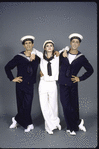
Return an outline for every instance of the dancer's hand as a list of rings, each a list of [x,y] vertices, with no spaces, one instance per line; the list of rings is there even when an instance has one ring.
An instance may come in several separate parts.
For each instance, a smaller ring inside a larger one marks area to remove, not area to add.
[[[21,76],[15,78],[11,81],[21,83],[23,81]]]
[[[40,77],[44,76],[45,75],[41,72],[43,71],[40,71]]]
[[[63,57],[67,57],[67,52],[68,51],[64,50],[63,55]]]
[[[79,77],[72,75],[71,81],[72,79],[73,83],[75,83],[80,81]]]
[[[31,54],[30,58],[30,62],[31,61],[35,60],[35,54]]]
[[[54,55],[56,55],[57,58],[60,54],[57,50],[56,52],[55,50]]]

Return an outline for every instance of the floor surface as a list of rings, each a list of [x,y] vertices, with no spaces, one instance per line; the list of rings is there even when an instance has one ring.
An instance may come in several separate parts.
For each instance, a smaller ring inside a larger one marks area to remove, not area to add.
[[[87,130],[87,132],[79,131],[77,132],[76,136],[71,136],[67,133],[66,132],[66,125],[64,119],[64,117],[60,117],[61,121],[62,130],[54,130],[54,134],[53,135],[49,135],[44,129],[44,120],[42,116],[42,114],[37,117],[34,120],[33,118],[33,122],[35,129],[27,133],[24,133],[24,129],[20,126],[16,129],[9,129],[9,124],[10,126],[11,122],[12,115],[6,114],[0,117],[0,147],[3,148],[96,148],[97,146],[97,114],[95,111],[91,113],[89,113],[85,115],[84,111],[82,108],[81,115],[84,119],[85,123],[85,126]]]

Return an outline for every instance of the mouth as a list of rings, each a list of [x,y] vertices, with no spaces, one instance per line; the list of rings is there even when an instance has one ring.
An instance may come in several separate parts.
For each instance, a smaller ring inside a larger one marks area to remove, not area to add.
[[[27,48],[27,50],[31,50],[31,48]]]
[[[48,49],[48,51],[52,51],[52,49]]]
[[[73,46],[73,48],[76,48],[76,46]]]

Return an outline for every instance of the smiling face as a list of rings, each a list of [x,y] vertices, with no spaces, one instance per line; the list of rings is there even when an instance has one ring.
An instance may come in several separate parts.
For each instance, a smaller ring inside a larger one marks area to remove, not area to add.
[[[29,40],[27,41],[25,41],[24,45],[23,45],[27,52],[28,51],[32,51],[34,44]]]
[[[45,46],[44,50],[46,50],[48,52],[52,52],[54,49],[54,45],[51,43],[47,43]]]
[[[72,41],[70,43],[71,47],[73,50],[77,50],[80,45],[80,41],[77,39],[72,39]]]

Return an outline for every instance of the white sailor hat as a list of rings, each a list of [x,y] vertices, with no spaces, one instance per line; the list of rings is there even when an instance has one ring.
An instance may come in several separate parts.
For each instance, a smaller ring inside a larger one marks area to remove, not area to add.
[[[55,43],[51,40],[46,40],[43,45],[43,50],[44,48],[47,43],[52,43],[53,44]]]
[[[36,37],[29,35],[25,35],[27,36],[23,36],[21,39],[22,42],[27,39],[31,39],[34,40],[35,38]]]
[[[83,36],[82,35],[77,33],[72,33],[74,34],[70,34],[68,38],[70,39],[74,37],[76,37],[80,38],[81,41],[83,38]]]

